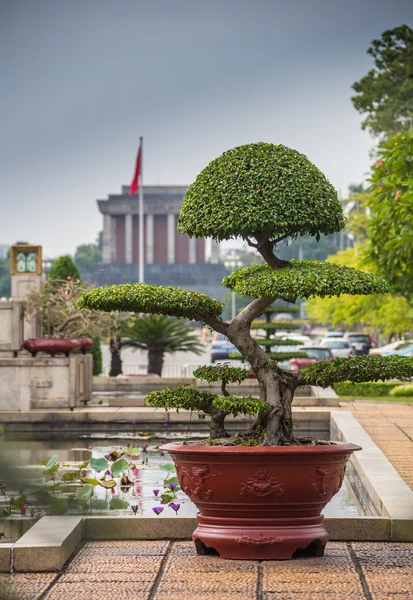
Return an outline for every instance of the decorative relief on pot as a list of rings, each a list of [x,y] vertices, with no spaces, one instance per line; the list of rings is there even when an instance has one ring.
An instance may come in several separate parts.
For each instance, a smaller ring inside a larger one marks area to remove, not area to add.
[[[241,484],[242,486],[240,491],[240,495],[246,495],[250,494],[261,497],[267,496],[273,494],[280,496],[284,495],[284,490],[280,483],[274,477],[270,477],[268,471],[264,468],[259,468],[254,477],[250,478],[244,483]]]
[[[215,474],[210,472],[210,467],[205,465],[201,466],[193,466],[187,467],[180,464],[176,464],[176,468],[177,476],[181,486],[181,488],[192,500],[192,497],[196,497],[201,500],[212,500],[213,494],[212,489],[207,489],[207,480],[212,477],[222,476],[222,472],[218,470]]]
[[[314,472],[311,467],[305,471],[315,479],[311,486],[316,497],[323,499],[329,496],[332,497],[338,492],[341,487],[344,478],[345,470],[345,466],[331,470],[316,465]]]
[[[269,537],[271,536],[263,537],[265,536],[257,537],[247,536],[243,536],[236,539],[236,542],[241,545],[260,546],[264,546],[262,547],[281,544],[283,542],[283,538],[277,537]]]

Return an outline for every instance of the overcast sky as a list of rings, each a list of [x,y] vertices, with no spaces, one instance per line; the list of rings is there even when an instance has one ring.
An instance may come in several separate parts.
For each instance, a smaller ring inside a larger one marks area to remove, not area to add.
[[[386,29],[405,23],[413,26],[413,1],[407,0],[0,0],[0,208],[0,244],[22,240],[43,245],[46,257],[74,251],[77,244],[93,242],[102,224],[95,200],[120,191],[121,185],[131,183],[139,135],[144,135],[144,180],[152,184],[189,184],[209,161],[229,148],[245,143],[263,141],[288,145],[306,154],[344,195],[349,183],[362,181],[369,167],[369,150],[375,142],[360,129],[360,116],[351,105],[351,85],[372,67],[372,59],[366,53],[369,43]]]

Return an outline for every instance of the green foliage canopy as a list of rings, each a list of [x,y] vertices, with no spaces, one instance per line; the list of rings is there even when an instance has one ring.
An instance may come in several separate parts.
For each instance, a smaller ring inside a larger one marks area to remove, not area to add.
[[[371,273],[364,272],[342,265],[313,261],[297,261],[293,260],[291,268],[274,269],[266,265],[243,268],[224,278],[222,283],[231,290],[252,297],[282,298],[286,300],[294,300],[298,297],[302,298],[333,296],[338,296],[345,293],[350,294],[369,294],[386,293],[390,290],[388,284],[382,279]]]
[[[219,317],[224,309],[223,304],[201,293],[177,288],[136,283],[97,288],[83,294],[78,302],[78,307],[106,311],[114,311],[144,313],[175,316],[195,320],[201,320],[204,315]]]
[[[194,389],[189,386],[179,386],[172,389],[157,390],[148,394],[145,399],[149,406],[158,407],[168,409],[173,408],[177,410],[181,409],[186,410],[196,411],[200,413],[213,414],[222,411],[235,416],[240,413],[245,414],[255,415],[261,410],[267,410],[268,406],[263,400],[249,396],[227,396],[223,397],[206,391]]]
[[[371,213],[368,229],[369,237],[369,256],[372,262],[377,266],[378,270],[389,282],[395,291],[409,295],[413,295],[413,237],[412,233],[413,215],[413,129],[403,134],[398,134],[383,141],[379,146],[378,159],[370,179],[371,184],[369,206]]]
[[[75,264],[72,259],[69,255],[63,255],[58,258],[52,266],[47,276],[48,279],[61,280],[65,280],[69,278],[77,280],[81,279],[79,272]]]
[[[209,164],[198,176],[187,192],[181,210],[178,222],[178,230],[192,237],[211,237],[220,240],[238,237],[259,239],[261,233],[266,232],[271,239],[285,236],[330,234],[341,230],[345,223],[342,208],[334,188],[325,177],[304,155],[284,146],[265,143],[257,143],[237,147],[226,152]]]
[[[373,135],[395,133],[400,127],[397,122],[400,117],[413,117],[413,30],[407,25],[403,25],[386,31],[382,34],[381,39],[374,40],[367,51],[374,59],[375,68],[371,69],[368,73],[352,86],[357,95],[352,98],[353,104],[357,111],[367,116],[362,124],[363,129],[369,129]]]
[[[210,365],[198,367],[193,373],[194,377],[204,381],[211,382],[221,381],[226,384],[231,383],[240,383],[248,377],[250,371],[244,368],[233,367],[228,364],[219,364],[215,365]]]
[[[347,358],[337,358],[313,364],[306,367],[301,370],[298,375],[298,381],[299,385],[315,385],[323,387],[329,387],[335,383],[347,381],[358,383],[399,378],[408,378],[413,377],[413,358],[396,355],[389,356],[371,355],[364,355]]]

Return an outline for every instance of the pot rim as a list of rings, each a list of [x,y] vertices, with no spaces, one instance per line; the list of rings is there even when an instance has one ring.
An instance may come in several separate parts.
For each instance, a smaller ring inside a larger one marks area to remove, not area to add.
[[[223,454],[227,455],[236,454],[266,454],[287,455],[308,454],[312,455],[321,454],[348,454],[348,453],[362,450],[362,447],[352,443],[344,442],[334,442],[334,445],[306,446],[263,446],[257,447],[235,446],[215,446],[193,445],[185,445],[181,443],[170,443],[160,446],[159,450],[179,454],[187,454],[191,453],[204,454]]]

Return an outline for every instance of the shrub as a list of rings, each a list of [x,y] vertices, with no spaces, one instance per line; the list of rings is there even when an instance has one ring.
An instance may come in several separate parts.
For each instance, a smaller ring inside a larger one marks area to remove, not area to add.
[[[93,376],[99,376],[102,372],[102,355],[100,337],[93,337],[93,345],[90,350],[93,358]]]
[[[379,397],[393,395],[392,391],[400,386],[403,387],[399,382],[375,382],[363,383],[342,382],[333,384],[334,391],[340,396],[367,397]]]
[[[405,384],[399,385],[395,387],[391,390],[389,395],[395,397],[413,397],[413,383],[408,383],[410,384]]]

